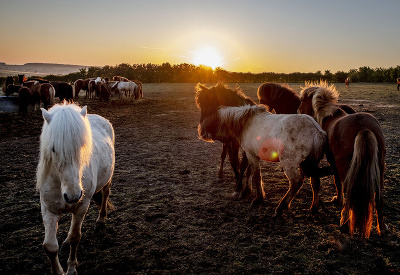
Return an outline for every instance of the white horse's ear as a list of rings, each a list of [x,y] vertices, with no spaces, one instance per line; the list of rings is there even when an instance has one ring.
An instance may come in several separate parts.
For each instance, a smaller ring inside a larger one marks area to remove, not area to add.
[[[81,111],[81,114],[84,118],[87,114],[87,106],[84,106]]]
[[[43,108],[41,108],[42,114],[43,117],[48,124],[50,124],[52,117],[52,116],[48,111]]]

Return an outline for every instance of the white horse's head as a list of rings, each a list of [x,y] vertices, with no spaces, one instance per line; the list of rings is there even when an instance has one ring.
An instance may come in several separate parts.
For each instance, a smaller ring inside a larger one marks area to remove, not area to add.
[[[61,196],[68,203],[75,203],[80,200],[84,192],[82,185],[82,180],[83,168],[89,164],[92,148],[92,134],[89,122],[87,116],[87,110],[86,106],[81,108],[74,104],[63,104],[53,106],[48,112],[42,108],[42,113],[45,121],[43,127],[41,137],[40,159],[38,169],[38,190],[41,184],[47,182],[45,179],[49,173],[60,182]]]

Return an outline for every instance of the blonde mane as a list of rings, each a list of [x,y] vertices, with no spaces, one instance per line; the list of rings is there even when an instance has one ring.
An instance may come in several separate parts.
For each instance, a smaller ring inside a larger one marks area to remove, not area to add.
[[[333,116],[339,108],[336,104],[338,100],[339,94],[334,84],[328,85],[327,81],[321,81],[319,82],[306,82],[304,87],[302,87],[301,95],[301,99],[306,98],[304,97],[312,98],[312,105],[314,114],[317,121],[321,126],[323,120],[328,117]]]
[[[52,164],[59,166],[77,161],[80,166],[87,166],[90,161],[93,143],[91,127],[87,115],[83,116],[80,107],[74,104],[67,104],[66,102],[53,106],[48,112],[52,116],[49,124],[45,118],[40,139],[40,154],[37,172],[37,189],[39,190]]]

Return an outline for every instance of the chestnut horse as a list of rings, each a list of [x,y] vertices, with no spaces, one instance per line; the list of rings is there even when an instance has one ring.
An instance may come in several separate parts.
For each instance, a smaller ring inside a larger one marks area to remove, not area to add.
[[[327,159],[333,170],[337,192],[337,196],[333,198],[343,207],[340,222],[342,231],[347,231],[350,226],[351,236],[357,229],[361,238],[369,238],[373,216],[373,210],[375,206],[377,217],[377,228],[379,234],[385,232],[386,228],[383,217],[383,191],[386,149],[384,135],[381,127],[376,118],[367,113],[348,114],[336,106],[339,94],[333,85],[328,86],[327,82],[321,82],[317,84],[307,82],[301,93],[301,105],[298,109],[299,113],[308,114],[314,117],[328,135]]]
[[[233,137],[239,142],[248,159],[250,172],[247,182],[249,182],[250,174],[257,188],[257,195],[253,203],[261,203],[265,197],[261,176],[260,161],[280,162],[289,181],[290,187],[275,210],[274,217],[280,217],[284,210],[288,209],[293,198],[300,188],[305,177],[314,177],[318,169],[318,164],[324,154],[326,138],[326,134],[316,122],[309,115],[287,114],[276,115],[269,113],[263,105],[247,105],[238,107],[220,107],[217,112],[207,118],[199,125],[198,130],[200,138],[206,141],[220,137],[224,138]],[[320,186],[318,177],[316,181],[312,180],[313,200],[311,210],[314,212],[318,210],[319,200],[318,195]],[[246,189],[250,190],[250,186],[246,184]],[[300,165],[301,170],[297,171]]]
[[[88,85],[90,80],[95,80],[92,78],[88,79],[79,79],[74,82],[75,99],[79,97],[79,92],[82,90],[88,91]]]
[[[221,106],[233,106],[254,105],[257,104],[253,101],[242,92],[240,88],[237,88],[233,90],[229,89],[223,84],[219,83],[214,86],[209,88],[199,83],[195,88],[196,92],[196,103],[201,112],[200,123],[201,123],[208,117],[216,113]],[[223,175],[223,167],[227,152],[228,153],[230,164],[235,174],[236,182],[234,197],[241,197],[245,194],[240,195],[240,191],[243,189],[242,182],[243,174],[247,167],[248,163],[245,153],[243,155],[241,164],[239,166],[239,149],[240,147],[237,141],[231,137],[215,138],[222,143],[222,149],[220,166],[218,176],[220,179]]]
[[[300,98],[297,92],[290,88],[290,87],[270,82],[266,82],[259,86],[257,94],[259,99],[259,103],[267,106],[268,111],[273,112],[274,109],[276,114],[296,114],[297,110],[300,105]],[[337,105],[342,109],[348,114],[355,113],[355,111],[352,107],[342,104]]]

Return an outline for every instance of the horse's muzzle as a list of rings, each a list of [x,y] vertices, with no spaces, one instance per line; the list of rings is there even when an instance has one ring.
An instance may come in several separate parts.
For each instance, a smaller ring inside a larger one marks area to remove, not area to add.
[[[82,190],[79,196],[80,197],[74,198],[69,198],[67,194],[65,192],[64,195],[64,200],[69,204],[73,204],[79,202],[82,196]]]

